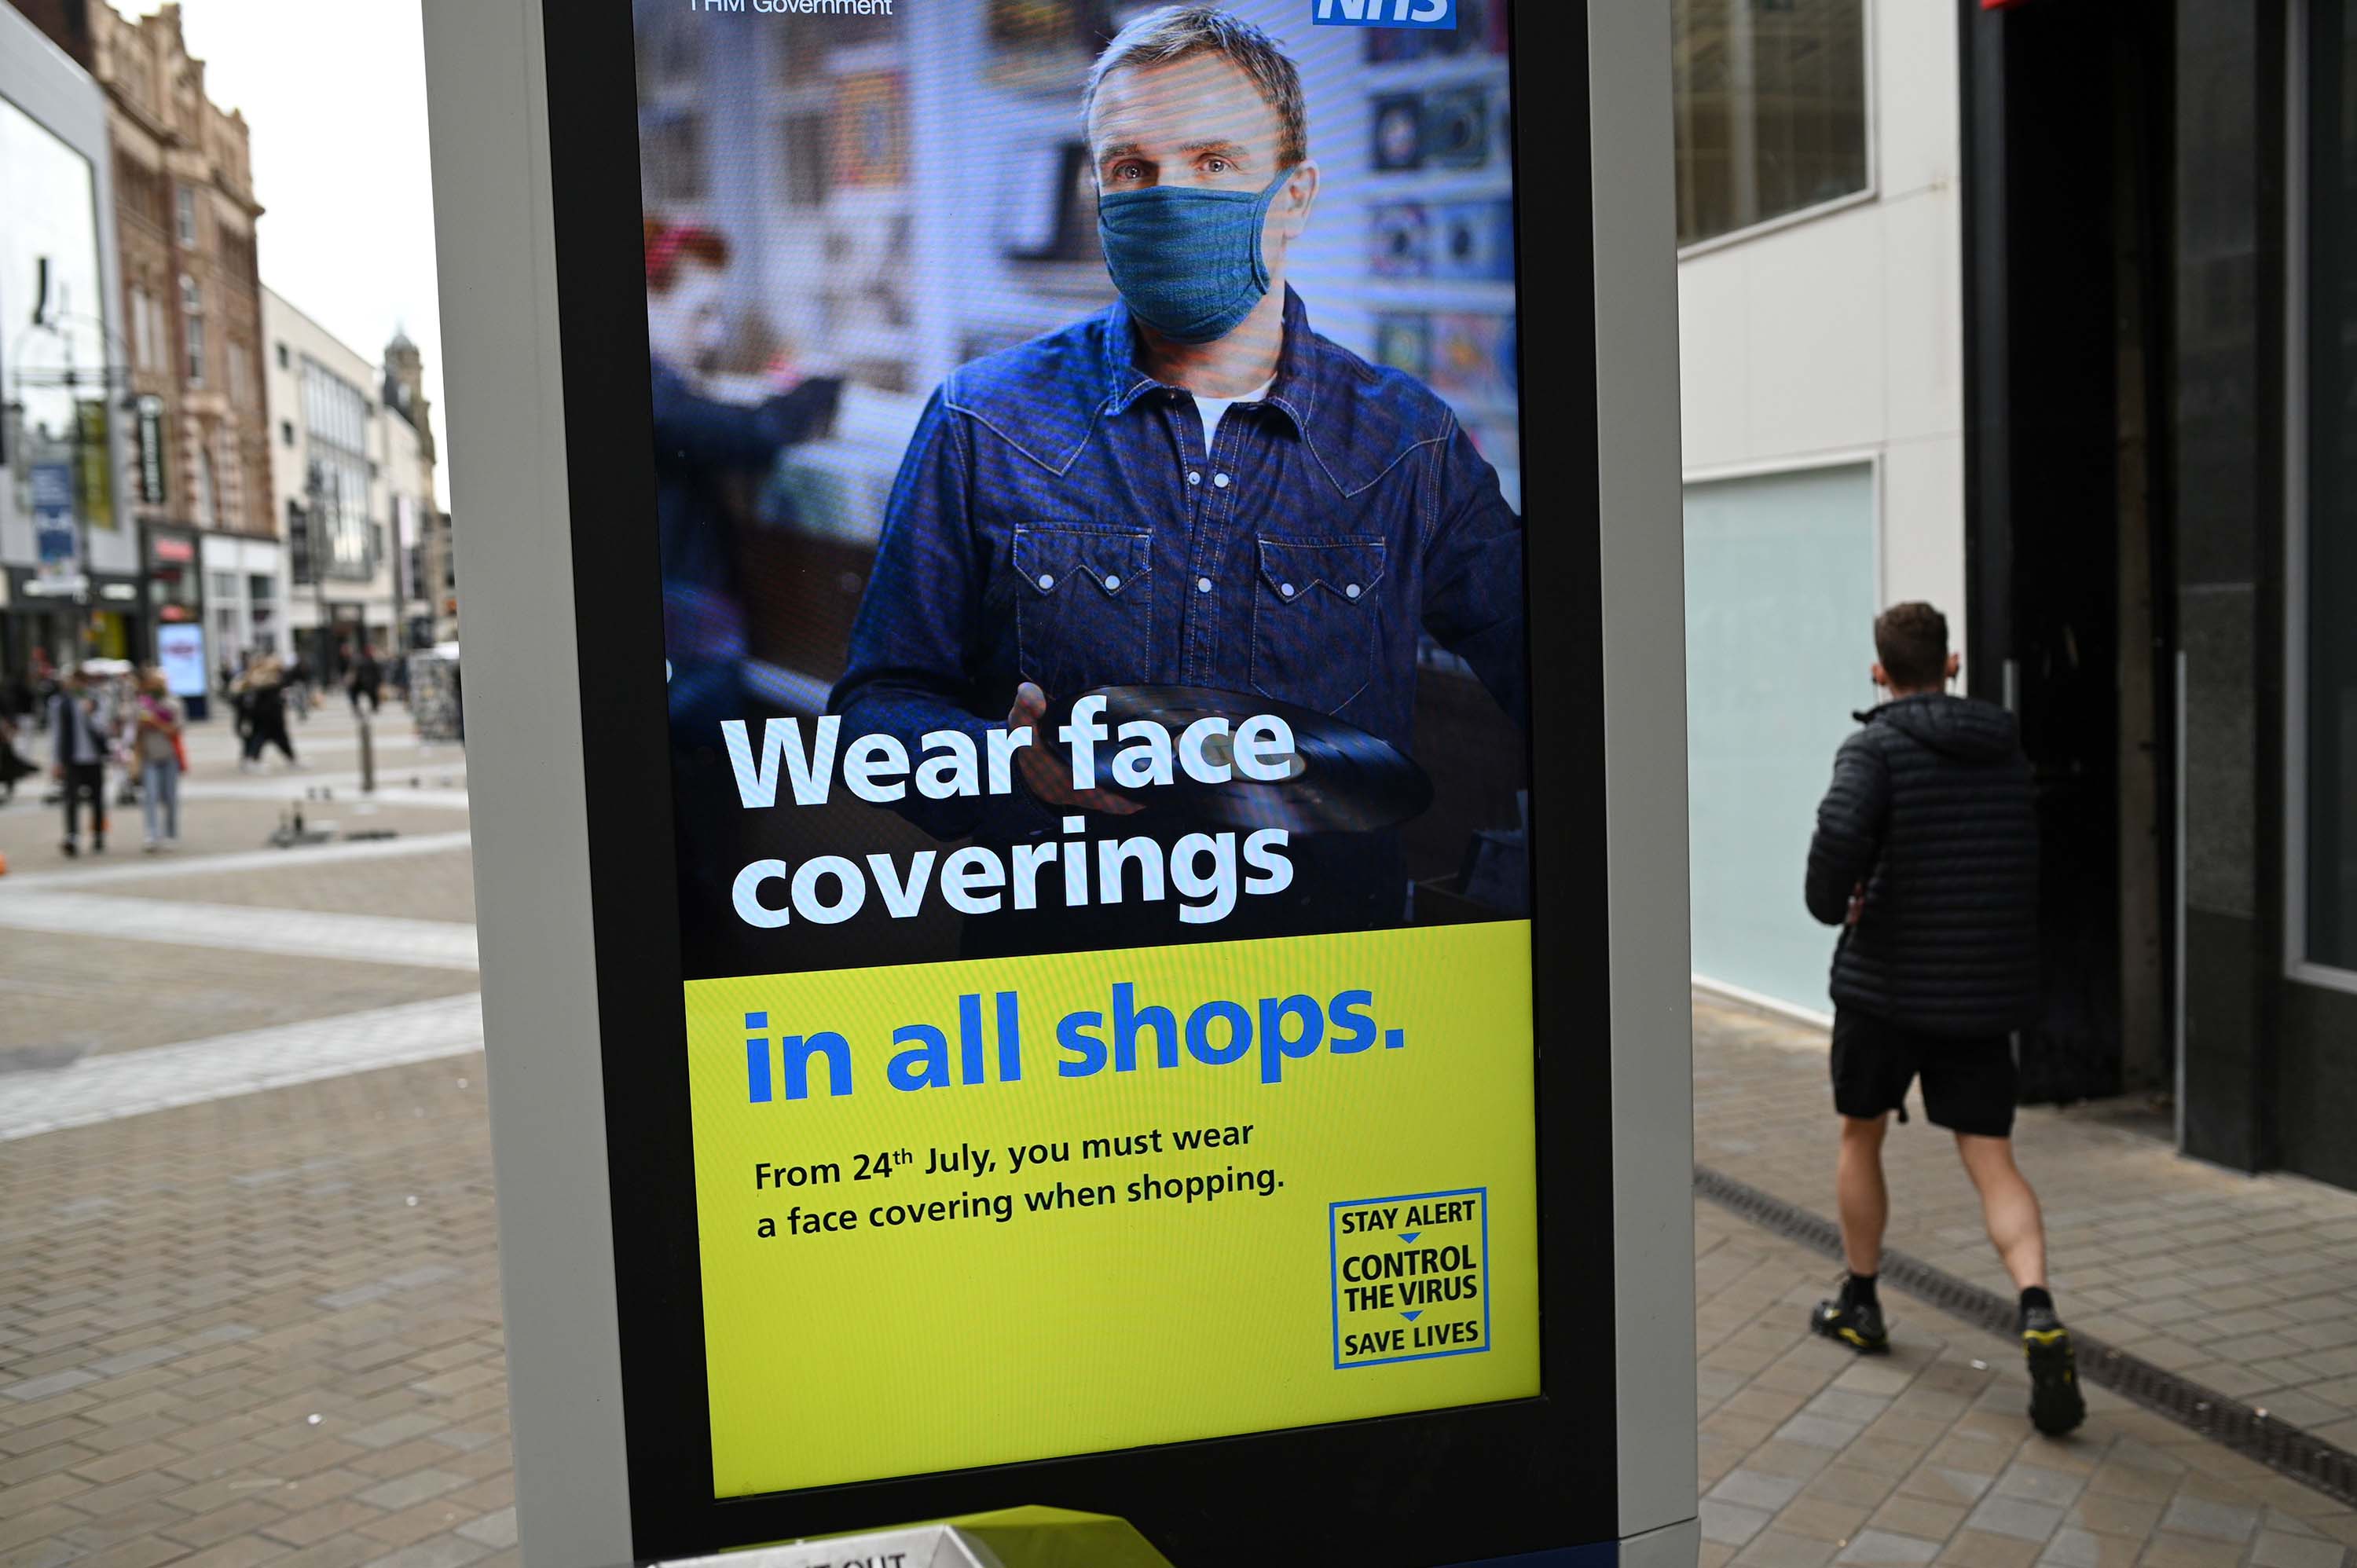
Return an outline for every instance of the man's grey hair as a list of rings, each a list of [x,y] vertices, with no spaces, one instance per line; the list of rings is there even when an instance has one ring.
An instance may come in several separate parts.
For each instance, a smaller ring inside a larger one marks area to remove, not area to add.
[[[1103,80],[1117,69],[1172,63],[1203,54],[1217,54],[1245,73],[1280,120],[1279,165],[1289,168],[1308,157],[1308,117],[1298,69],[1267,33],[1253,22],[1231,15],[1219,5],[1199,2],[1167,5],[1143,16],[1121,30],[1098,58],[1087,77],[1082,103],[1083,126],[1087,124]]]

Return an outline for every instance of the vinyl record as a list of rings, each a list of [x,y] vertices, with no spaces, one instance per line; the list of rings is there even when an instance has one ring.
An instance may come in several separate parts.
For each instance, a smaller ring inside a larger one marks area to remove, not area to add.
[[[1372,152],[1373,167],[1383,171],[1414,170],[1424,166],[1425,112],[1422,98],[1414,94],[1383,96],[1372,101],[1373,124]]]
[[[1373,275],[1390,277],[1422,277],[1428,270],[1430,225],[1424,204],[1415,202],[1384,203],[1370,209],[1369,268]]]
[[[1511,201],[1497,199],[1440,205],[1433,216],[1433,242],[1429,248],[1431,276],[1455,280],[1511,281],[1513,275],[1512,208]]]
[[[1390,744],[1344,722],[1297,705],[1243,693],[1182,686],[1119,686],[1084,693],[1106,699],[1103,719],[1109,736],[1118,736],[1123,725],[1142,719],[1164,726],[1174,748],[1188,727],[1205,718],[1225,719],[1229,736],[1249,718],[1268,714],[1283,721],[1292,732],[1294,746],[1281,779],[1263,782],[1234,776],[1229,783],[1203,783],[1176,767],[1172,784],[1126,788],[1113,779],[1111,760],[1125,743],[1111,738],[1098,746],[1098,786],[1136,800],[1157,816],[1168,813],[1208,825],[1246,831],[1277,827],[1301,835],[1372,832],[1412,820],[1430,807],[1435,790],[1423,768]],[[1072,703],[1060,702],[1051,709],[1040,730],[1048,743],[1069,754],[1056,735],[1070,720]],[[1203,749],[1207,759],[1233,766],[1229,740],[1215,736]]]
[[[1445,168],[1479,168],[1490,162],[1491,119],[1489,93],[1480,87],[1468,87],[1433,92],[1424,104],[1423,154],[1426,162]]]

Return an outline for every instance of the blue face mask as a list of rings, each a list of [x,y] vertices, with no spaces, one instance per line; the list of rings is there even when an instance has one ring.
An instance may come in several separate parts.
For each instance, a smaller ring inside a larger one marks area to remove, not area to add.
[[[1134,316],[1176,341],[1191,345],[1212,342],[1233,331],[1269,292],[1271,280],[1264,255],[1263,238],[1266,214],[1291,175],[1287,170],[1260,194],[1168,186],[1102,195],[1100,201],[1101,242],[1114,285]]]

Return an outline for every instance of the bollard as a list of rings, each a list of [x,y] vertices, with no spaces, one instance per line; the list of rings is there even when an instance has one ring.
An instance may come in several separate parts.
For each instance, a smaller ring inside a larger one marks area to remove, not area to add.
[[[363,794],[372,794],[375,788],[372,736],[372,724],[367,716],[361,716],[359,721],[360,760],[361,766],[361,789]]]

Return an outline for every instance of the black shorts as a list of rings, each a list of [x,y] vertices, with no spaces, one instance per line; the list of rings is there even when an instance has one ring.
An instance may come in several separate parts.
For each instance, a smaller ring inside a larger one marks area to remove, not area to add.
[[[1847,1008],[1836,1012],[1831,1051],[1831,1069],[1836,1111],[1846,1118],[1873,1119],[1903,1107],[1910,1081],[1921,1077],[1927,1120],[1952,1132],[1991,1137],[2009,1137],[2014,1124],[2018,1074],[2009,1037],[1953,1038],[1923,1035]]]

